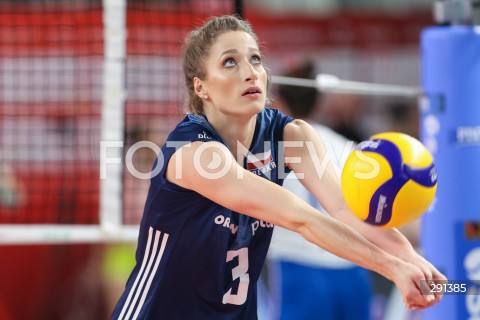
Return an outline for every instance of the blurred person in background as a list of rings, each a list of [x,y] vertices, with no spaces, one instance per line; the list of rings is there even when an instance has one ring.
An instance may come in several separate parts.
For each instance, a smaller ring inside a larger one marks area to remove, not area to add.
[[[329,128],[338,134],[350,141],[359,142],[368,137],[368,133],[371,128],[366,129],[364,126],[366,117],[371,115],[371,111],[367,103],[368,98],[360,95],[345,93],[327,93],[322,96],[321,107],[314,113],[310,115],[311,119]]]
[[[276,226],[273,235],[268,257],[269,261],[268,272],[270,299],[269,307],[270,319],[293,320],[308,320],[312,319],[333,320],[370,320],[370,309],[372,293],[372,287],[369,271],[316,246],[306,240],[299,234],[283,228]],[[354,142],[337,133],[331,129],[312,120],[317,110],[320,95],[316,88],[279,85],[278,94],[286,113],[293,117],[307,121],[323,139],[331,160],[341,169],[349,154],[355,147]],[[315,197],[306,190],[292,172],[284,181],[283,186],[320,211],[325,212]],[[313,60],[305,60],[284,75],[288,77],[311,79],[315,78],[315,66]]]
[[[17,180],[13,171],[11,167],[4,163],[0,163],[0,206],[8,208],[12,208],[17,206],[23,203],[24,196],[23,191],[18,180]],[[0,152],[0,160],[2,156]]]
[[[416,138],[419,139],[419,116],[418,103],[416,98],[408,98],[402,99],[398,98],[386,103],[386,115],[385,115],[390,131],[395,131],[404,133]]]

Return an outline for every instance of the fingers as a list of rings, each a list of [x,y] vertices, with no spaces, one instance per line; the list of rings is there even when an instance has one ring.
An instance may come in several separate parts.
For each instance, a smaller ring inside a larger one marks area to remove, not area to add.
[[[424,308],[429,307],[435,304],[436,303],[436,299],[435,294],[431,293],[422,292],[422,290],[420,290],[420,294],[422,295],[424,302],[424,304],[420,305]]]
[[[426,280],[422,280],[420,284],[422,293],[426,294],[426,293],[431,291],[428,289],[436,283],[443,282],[447,281],[447,277],[440,272],[427,260],[423,256],[418,256],[418,261],[416,264],[422,272]],[[428,304],[431,305],[438,303],[443,298],[443,294],[439,293],[432,294],[433,298],[431,302],[429,298],[427,301]],[[423,290],[426,289],[421,286],[428,287],[427,290]]]
[[[432,287],[428,284],[434,282],[431,280],[425,280],[425,272],[419,267],[417,267],[417,271],[413,277],[411,278],[412,282],[412,286],[404,297],[404,301],[406,306],[408,310],[424,309],[432,306],[439,301],[440,301],[430,289]]]
[[[405,304],[408,310],[421,310],[432,306],[436,303],[436,299],[434,295],[432,294],[424,295],[417,293],[416,295],[408,297],[405,302]]]
[[[448,281],[447,277],[432,266],[433,270],[434,268],[433,275],[433,279],[436,280],[444,281]]]
[[[427,303],[427,306],[431,306],[435,304],[436,299],[435,294],[426,294],[428,295],[424,295],[426,303]]]
[[[447,281],[447,278],[440,272],[429,262],[424,258],[420,256],[416,256],[411,258],[408,264],[413,267],[412,272],[409,276],[410,280],[410,286],[405,287],[404,296],[404,302],[408,310],[421,310],[432,306],[441,301],[443,297],[442,292],[432,291],[431,288],[435,288],[436,284]]]
[[[428,288],[425,290],[419,287],[418,284],[424,282],[424,280],[420,280],[420,278],[423,275],[419,272],[416,277],[412,278],[411,286],[410,287],[404,296],[404,302],[408,310],[414,310],[427,308],[435,303],[435,296],[429,293]]]
[[[425,308],[425,307],[418,305],[408,305],[407,304],[406,309],[410,311],[420,310],[424,310]]]
[[[427,263],[430,269],[431,274],[431,278],[426,278],[430,281],[428,282],[433,284],[438,283],[444,283],[448,281],[447,277],[436,269],[432,264],[427,261]],[[434,295],[435,299],[434,303],[438,303],[443,298],[443,294],[440,292],[441,293],[437,293]]]
[[[426,281],[434,279],[433,278],[433,270],[436,270],[424,257],[420,256],[418,256],[419,260],[417,264],[416,265],[420,268],[424,275]]]

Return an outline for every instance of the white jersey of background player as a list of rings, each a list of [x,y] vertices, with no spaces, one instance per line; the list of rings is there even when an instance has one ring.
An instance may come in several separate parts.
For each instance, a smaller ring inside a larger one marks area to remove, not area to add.
[[[355,265],[350,262],[336,256],[307,241],[299,234],[283,228],[276,226],[274,230],[272,241],[268,254],[270,259],[280,259],[315,266],[334,268],[348,268]],[[324,140],[330,159],[338,168],[337,173],[341,174],[340,168],[342,168],[350,152],[354,150],[355,146],[354,142],[348,140],[328,127],[310,122]],[[292,171],[284,181],[283,186],[313,206],[324,212],[317,200],[310,194],[296,178]]]

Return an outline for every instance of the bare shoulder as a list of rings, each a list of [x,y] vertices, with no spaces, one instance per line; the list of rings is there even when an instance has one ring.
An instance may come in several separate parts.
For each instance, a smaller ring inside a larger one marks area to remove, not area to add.
[[[221,143],[216,141],[210,141],[206,142],[200,141],[196,141],[185,145],[175,151],[170,160],[168,166],[180,165],[185,169],[194,167],[198,167],[198,165],[209,164],[212,158],[216,159],[220,159],[224,161],[229,160],[232,156],[227,147]]]
[[[310,135],[315,133],[315,131],[311,125],[307,122],[300,119],[296,119],[291,122],[287,124],[284,130],[284,141],[297,141],[301,140],[302,141],[307,139]]]
[[[195,184],[211,176],[217,176],[225,168],[229,168],[234,161],[233,157],[228,148],[219,142],[213,141],[206,142],[200,141],[196,141],[177,149],[168,162],[166,176],[169,181],[189,189],[195,189]]]

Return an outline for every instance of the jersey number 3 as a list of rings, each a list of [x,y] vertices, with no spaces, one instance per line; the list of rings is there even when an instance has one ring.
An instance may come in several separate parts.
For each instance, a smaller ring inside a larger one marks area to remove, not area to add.
[[[250,281],[248,271],[248,248],[240,248],[242,249],[228,251],[227,254],[226,262],[232,261],[236,257],[238,257],[238,265],[232,268],[232,276],[233,280],[239,279],[239,283],[237,293],[235,294],[232,293],[232,287],[229,288],[227,292],[223,296],[223,304],[228,304],[241,305],[246,302],[247,297],[249,282]]]

